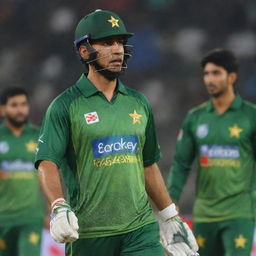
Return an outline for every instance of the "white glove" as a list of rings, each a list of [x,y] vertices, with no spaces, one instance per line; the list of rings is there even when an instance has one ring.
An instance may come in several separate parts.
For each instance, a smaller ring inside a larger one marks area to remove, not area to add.
[[[160,232],[161,242],[161,243],[165,250],[166,254],[166,255],[171,256],[199,256],[199,254],[191,249],[185,242],[180,242],[182,241],[182,238],[180,239],[175,238],[178,240],[181,240],[181,241],[170,244],[168,244],[166,239],[162,232]]]
[[[168,220],[169,221],[159,223],[161,231],[167,242],[167,244],[172,244],[176,243],[185,242],[195,253],[199,249],[195,238],[191,230],[186,223],[182,222],[180,218],[178,216]]]
[[[159,222],[161,239],[164,247],[167,252],[172,253],[169,255],[178,256],[192,256],[199,255],[195,252],[197,252],[199,248],[197,244],[196,240],[191,230],[186,223],[182,222],[180,218],[178,217],[176,209],[175,204],[171,204],[171,205],[156,214],[156,216]]]
[[[61,243],[72,242],[78,239],[79,236],[78,231],[79,227],[78,224],[78,220],[74,213],[75,212],[72,212],[70,207],[68,203],[62,198],[57,198],[52,204],[52,211],[50,225],[50,232],[51,236],[57,243]]]
[[[186,243],[182,242],[178,243],[177,243],[170,245],[168,245],[165,249],[168,256],[199,256],[199,254],[195,252],[192,251]]]

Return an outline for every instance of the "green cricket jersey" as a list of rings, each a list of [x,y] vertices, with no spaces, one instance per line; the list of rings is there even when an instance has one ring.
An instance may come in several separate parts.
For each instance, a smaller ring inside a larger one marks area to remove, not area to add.
[[[256,139],[256,106],[242,99],[238,94],[227,111],[223,114],[217,114],[211,101],[200,106],[190,111],[186,117],[181,131],[179,135],[174,158],[171,169],[171,173],[168,179],[168,187],[170,194],[174,200],[178,201],[183,187],[188,176],[194,158],[197,158],[198,167],[196,185],[196,196],[193,213],[195,222],[208,222],[219,221],[242,217],[249,218],[253,218],[253,203],[252,192],[255,181],[255,161]]]
[[[49,160],[55,162],[60,167],[68,193],[70,202],[79,220],[79,233],[81,238],[108,236],[129,232],[147,224],[155,222],[145,189],[144,176],[144,166],[149,166],[160,159],[160,152],[156,139],[154,123],[151,108],[143,95],[126,87],[119,80],[115,95],[109,103],[105,97],[83,74],[78,82],[55,99],[49,107],[44,120],[39,139],[39,146],[36,158],[36,168],[40,160]]]
[[[37,173],[34,167],[35,150],[37,145],[37,141],[40,129],[28,123],[25,127],[24,130],[20,136],[13,135],[6,125],[3,122],[0,127],[0,207],[0,225],[2,226],[6,225],[27,224],[42,221],[43,216],[42,199],[40,193],[37,175]]]

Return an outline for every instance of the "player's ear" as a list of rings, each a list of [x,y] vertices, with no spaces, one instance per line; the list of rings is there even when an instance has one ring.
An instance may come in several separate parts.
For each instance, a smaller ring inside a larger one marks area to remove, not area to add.
[[[3,116],[1,117],[5,117],[5,111],[6,113],[5,109],[5,105],[0,105],[0,117]]]
[[[231,84],[234,84],[236,82],[237,78],[237,73],[233,72],[232,72],[230,73],[229,74],[229,79]]]
[[[84,59],[88,59],[89,55],[89,53],[87,47],[85,45],[81,45],[79,48],[79,52],[80,56]]]

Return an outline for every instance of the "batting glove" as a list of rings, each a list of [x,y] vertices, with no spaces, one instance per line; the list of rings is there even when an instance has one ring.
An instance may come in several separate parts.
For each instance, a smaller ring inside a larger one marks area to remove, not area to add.
[[[166,251],[170,253],[170,255],[176,256],[193,256],[197,255],[198,247],[196,240],[191,230],[186,223],[182,222],[178,215],[175,204],[171,204],[171,205],[161,211],[157,213],[157,218],[159,222],[160,227],[160,231],[162,243]],[[183,253],[182,255],[181,250]]]
[[[178,235],[175,235],[174,237],[175,243],[169,244],[168,243],[165,237],[161,231],[160,233],[161,239],[161,243],[163,246],[165,250],[167,256],[199,256],[199,254],[191,249],[188,245],[188,244],[184,242],[182,237]],[[184,224],[186,224],[185,222]]]
[[[72,242],[78,239],[79,236],[78,231],[79,227],[78,224],[78,220],[68,203],[62,198],[57,198],[52,204],[52,209],[50,225],[50,232],[51,236],[57,243],[61,243]]]
[[[199,256],[199,254],[195,252],[192,251],[187,244],[183,242],[178,242],[180,243],[170,244],[172,245],[167,245],[167,247],[165,247],[166,252],[168,256]]]

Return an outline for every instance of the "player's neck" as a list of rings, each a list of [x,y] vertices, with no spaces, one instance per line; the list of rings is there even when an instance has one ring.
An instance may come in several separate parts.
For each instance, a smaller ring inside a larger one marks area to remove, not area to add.
[[[216,111],[219,114],[223,114],[229,107],[232,103],[235,98],[235,94],[233,90],[231,91],[227,91],[227,92],[223,94],[218,97],[213,97],[211,98]]]
[[[5,122],[6,125],[13,135],[17,137],[20,136],[24,129],[25,125],[23,125],[19,127],[17,127],[13,125],[7,120]]]
[[[106,78],[99,73],[97,72],[89,72],[88,77],[87,77],[93,84],[96,88],[104,94],[108,101],[112,101],[111,100],[114,95],[117,84],[117,79],[115,79],[111,81]]]

